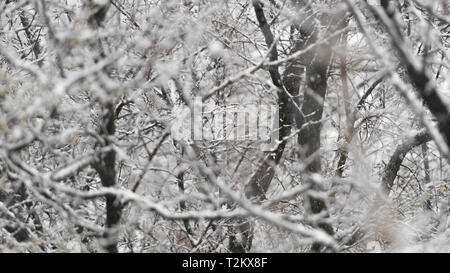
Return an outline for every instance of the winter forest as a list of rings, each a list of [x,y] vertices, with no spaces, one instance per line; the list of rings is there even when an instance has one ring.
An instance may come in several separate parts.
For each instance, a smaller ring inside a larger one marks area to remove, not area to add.
[[[195,253],[290,252],[450,252],[450,0],[60,0],[1,0],[0,5],[0,252],[146,252]]]

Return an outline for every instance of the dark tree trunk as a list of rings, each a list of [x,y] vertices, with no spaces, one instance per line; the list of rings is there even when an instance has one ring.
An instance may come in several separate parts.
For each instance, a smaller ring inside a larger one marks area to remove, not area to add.
[[[389,19],[389,23],[377,14],[375,14],[377,17],[385,26],[392,38],[392,43],[398,55],[403,66],[406,70],[410,80],[423,100],[425,104],[436,119],[440,131],[448,147],[450,143],[450,113],[447,107],[441,98],[431,76],[428,73],[426,65],[418,65],[411,60],[407,51],[408,50],[404,45],[404,40],[399,25],[396,21],[395,16],[396,11],[394,7],[395,2],[388,0],[382,0],[381,3],[383,8]],[[450,158],[446,154],[448,162],[450,162]]]
[[[279,134],[279,138],[280,144],[272,151],[267,154],[249,181],[245,186],[244,190],[246,198],[257,203],[263,200],[275,173],[275,168],[278,164],[280,160],[286,145],[285,139],[290,133],[290,127],[293,121],[292,106],[292,102],[285,88],[282,83],[281,77],[278,66],[269,66],[269,73],[273,83],[277,88],[279,111],[279,123],[280,127]],[[248,251],[251,247],[253,236],[253,228],[250,219],[238,219],[231,232],[229,245],[230,251],[237,253]],[[270,49],[269,56],[269,61],[274,61],[278,60],[278,52],[275,44],[274,37],[265,16],[263,8],[261,4],[258,0],[253,0],[252,4],[261,30],[265,38],[266,46]]]
[[[430,136],[425,129],[410,139],[409,138],[399,145],[394,152],[385,168],[384,173],[382,179],[382,187],[384,192],[389,195],[393,185],[394,181],[397,176],[399,170],[403,160],[406,155],[410,150],[431,140]]]
[[[278,68],[272,65],[269,69],[273,84],[278,87],[280,132],[279,137],[280,143],[272,153],[268,154],[245,188],[245,194],[247,198],[256,202],[263,200],[274,175],[275,169],[281,158],[286,144],[285,139],[290,133],[293,122],[301,130],[298,136],[298,142],[302,150],[301,159],[303,160],[317,152],[320,147],[320,135],[321,125],[319,121],[322,117],[324,100],[327,88],[328,69],[331,59],[331,44],[337,42],[338,37],[326,44],[321,44],[299,59],[290,61],[287,65],[282,83]],[[237,231],[230,238],[230,251],[243,252],[249,250],[251,246],[253,230],[251,222],[246,219],[240,219],[239,224],[235,226]],[[293,26],[293,30],[298,29],[301,35],[295,42],[293,52],[303,49],[317,41],[316,18],[307,14],[311,18],[300,26]],[[264,15],[261,4],[255,0],[253,4],[260,28],[265,38],[267,47],[271,48],[270,57],[271,61],[277,60],[278,56],[272,33]],[[327,210],[324,200],[308,196],[311,212],[317,214]],[[306,63],[306,82],[307,90],[305,90],[303,105],[300,112],[297,108],[299,104],[298,96]],[[331,16],[324,20],[331,26],[329,33],[343,27],[343,24],[338,24],[340,19],[344,21],[342,16]],[[316,157],[307,168],[308,173],[316,173],[321,171],[320,158]],[[332,228],[327,222],[319,222],[317,226],[331,235],[334,233]],[[312,251],[319,251],[323,247],[319,244],[315,244]],[[303,8],[302,1],[294,1],[298,8]],[[236,240],[236,234],[240,234],[240,240]],[[309,121],[313,124],[306,125]]]
[[[320,121],[322,118],[325,96],[327,91],[328,69],[331,61],[332,51],[332,46],[338,41],[339,37],[336,37],[328,43],[316,46],[315,50],[311,51],[303,56],[303,61],[306,65],[306,84],[303,103],[301,108],[302,114],[296,116],[297,129],[301,129],[298,135],[298,143],[300,147],[299,157],[303,162],[308,159],[309,163],[306,169],[307,173],[321,173],[321,164],[320,157],[317,153],[320,148],[320,135],[322,125]],[[299,28],[302,36],[309,37],[305,47],[318,41],[318,27],[316,18],[312,17],[306,22]],[[346,20],[345,16],[334,14],[329,16],[324,16],[321,18],[322,24],[328,26],[328,33],[344,28]],[[307,199],[312,213],[315,214],[326,212],[327,208],[325,201],[308,194]],[[331,225],[324,220],[317,223],[317,226],[332,236],[334,231]],[[311,250],[314,252],[322,251],[324,247],[318,243],[314,243]],[[313,190],[319,190],[311,180],[306,183],[313,183]]]
[[[108,195],[106,198],[106,226],[108,229],[104,236],[107,242],[106,241],[105,249],[109,252],[118,252],[117,245],[117,231],[121,216],[122,207],[119,200],[117,199],[115,195]],[[103,187],[113,187],[116,183],[116,171],[115,167],[116,157],[116,151],[112,149],[102,154],[101,153],[100,157],[93,165],[100,177],[101,182]],[[112,103],[109,103],[102,108],[104,112],[102,122],[100,126],[100,134],[104,142],[104,146],[108,146],[111,144],[109,138],[113,136],[115,132],[115,109]]]
[[[118,252],[117,244],[118,236],[118,230],[122,212],[122,206],[120,200],[114,195],[106,195],[106,219],[105,223],[107,230],[104,235],[106,242],[104,246],[107,252],[114,253]],[[114,187],[116,184],[116,170],[115,166],[116,162],[116,154],[115,150],[111,148],[108,152],[102,153],[96,161],[92,164],[99,175],[103,187]],[[113,102],[107,102],[100,106],[103,112],[102,120],[99,127],[99,134],[102,138],[102,146],[107,148],[111,143],[110,138],[114,136],[115,132],[115,123],[116,115],[119,111],[115,109]],[[89,0],[91,14],[88,19],[89,25],[94,28],[100,28],[105,18],[110,5],[109,1],[104,5],[98,5]],[[104,55],[103,51],[101,55]]]

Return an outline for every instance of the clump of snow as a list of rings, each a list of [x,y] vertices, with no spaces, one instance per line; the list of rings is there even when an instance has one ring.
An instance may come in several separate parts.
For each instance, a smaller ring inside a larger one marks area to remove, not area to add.
[[[211,57],[216,58],[222,57],[224,52],[224,48],[222,44],[221,43],[217,41],[214,41],[210,43],[208,47],[208,51]]]

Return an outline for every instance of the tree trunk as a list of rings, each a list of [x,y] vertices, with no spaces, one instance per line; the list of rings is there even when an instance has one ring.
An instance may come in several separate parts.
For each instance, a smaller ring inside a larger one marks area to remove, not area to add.
[[[430,136],[425,129],[417,134],[413,137],[406,140],[396,148],[395,152],[394,152],[385,168],[384,173],[382,179],[382,188],[386,195],[390,195],[389,194],[392,188],[393,184],[401,165],[403,160],[406,155],[410,150],[431,140]]]
[[[320,148],[320,142],[321,122],[323,111],[325,95],[327,90],[328,68],[330,64],[332,55],[332,46],[338,41],[339,37],[334,37],[329,43],[317,45],[315,50],[309,52],[303,56],[303,61],[306,65],[306,89],[304,93],[304,98],[301,110],[302,114],[296,116],[297,129],[301,129],[297,139],[300,147],[299,158],[303,161],[308,160],[310,162],[306,167],[307,174],[317,173],[321,173],[321,164],[320,157],[317,153]],[[302,36],[309,37],[305,46],[316,43],[318,39],[318,27],[316,18],[312,17],[302,25],[300,29]],[[345,16],[335,14],[321,18],[322,24],[329,26],[328,34],[345,27]],[[325,201],[308,194],[307,201],[312,214],[316,214],[326,212],[327,208]],[[325,221],[319,221],[316,226],[333,236],[334,231],[331,225]],[[323,251],[323,246],[318,243],[314,243],[311,250],[315,252]],[[313,184],[313,190],[319,191],[312,181],[306,181]]]

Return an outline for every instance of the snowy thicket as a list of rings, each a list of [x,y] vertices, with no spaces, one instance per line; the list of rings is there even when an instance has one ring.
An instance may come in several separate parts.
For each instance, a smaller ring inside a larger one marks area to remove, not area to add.
[[[353,0],[7,0],[0,3],[0,252],[345,252],[450,251],[450,149],[450,10],[449,0],[358,1]],[[271,130],[256,128],[264,122]]]

